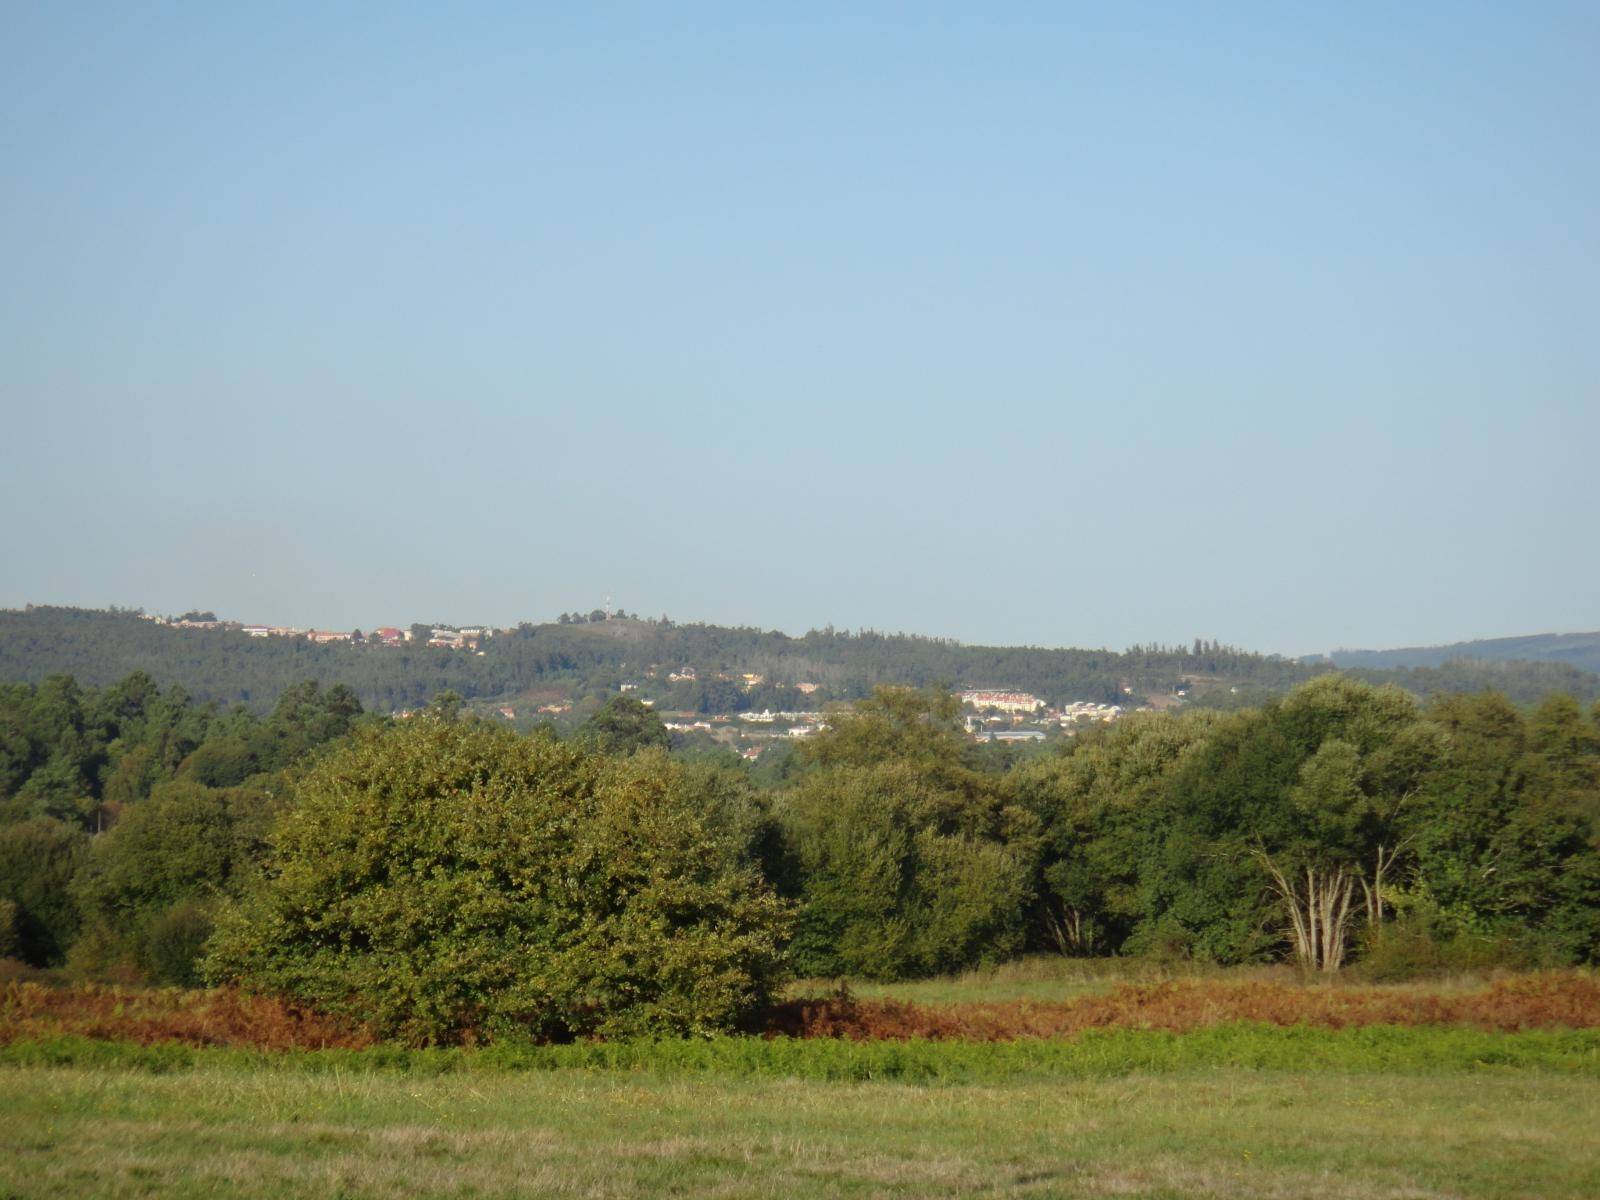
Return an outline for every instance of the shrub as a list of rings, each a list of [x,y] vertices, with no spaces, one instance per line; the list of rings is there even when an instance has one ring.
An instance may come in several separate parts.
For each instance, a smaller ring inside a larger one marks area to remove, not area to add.
[[[215,898],[233,890],[262,853],[272,802],[264,793],[244,788],[216,789],[183,778],[157,785],[148,799],[134,805],[112,829],[96,839],[73,887],[86,926],[72,949],[72,965],[80,972],[97,975],[121,966],[163,982],[189,984],[198,979],[195,963],[210,925],[208,911]]]
[[[708,795],[706,774],[683,770],[657,751],[612,760],[543,737],[527,738],[477,723],[453,724],[424,718],[386,729],[364,730],[307,772],[274,835],[266,880],[241,903],[224,909],[205,964],[210,978],[283,993],[333,1014],[367,1022],[379,1033],[417,1044],[470,1040],[507,1033],[553,1038],[592,1034],[702,1034],[728,1029],[765,1002],[778,979],[787,912],[748,863],[747,827],[730,818],[726,795]]]
[[[0,828],[0,899],[14,904],[12,928],[16,955],[36,967],[60,963],[79,926],[79,913],[69,889],[83,859],[88,837],[69,825],[49,817],[41,817]]]
[[[15,903],[9,900],[0,900],[0,959],[11,957],[16,954],[18,947],[16,927],[17,907]]]
[[[1352,970],[1358,977],[1376,982],[1399,982],[1450,973],[1504,970],[1523,970],[1559,961],[1542,950],[1528,929],[1507,927],[1499,930],[1473,930],[1447,918],[1425,899],[1402,897],[1408,903],[1394,922],[1374,930],[1368,929],[1361,957]]]
[[[170,909],[151,915],[141,933],[138,949],[141,964],[155,982],[195,988],[201,981],[199,961],[206,942],[213,930],[213,922],[208,905],[198,899],[181,901]]]
[[[1007,838],[1008,822],[1023,815],[1003,809],[983,791],[952,785],[910,762],[888,762],[872,767],[832,767],[810,773],[784,800],[783,819],[796,862],[802,906],[794,948],[795,966],[803,974],[821,976],[852,974],[888,980],[950,971],[1006,959],[1021,951],[1026,930],[1025,911],[1031,895],[1032,858],[1027,837]]]

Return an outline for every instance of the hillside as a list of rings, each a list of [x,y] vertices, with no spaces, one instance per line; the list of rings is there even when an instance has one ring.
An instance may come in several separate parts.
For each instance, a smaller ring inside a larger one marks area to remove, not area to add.
[[[1600,672],[1600,631],[1582,633],[1548,634],[1469,641],[1435,646],[1409,647],[1385,650],[1337,650],[1328,656],[1334,664],[1343,667],[1388,668],[1438,668],[1457,660],[1546,662],[1567,664],[1587,672]]]
[[[818,708],[828,701],[856,699],[882,684],[1017,688],[1050,702],[1137,703],[1186,691],[1188,701],[1232,707],[1276,694],[1329,668],[1197,641],[1187,647],[1136,647],[1126,650],[972,646],[915,635],[816,630],[799,637],[756,629],[622,619],[592,623],[522,624],[485,640],[481,653],[415,645],[315,644],[299,637],[253,638],[236,629],[194,629],[157,624],[129,611],[36,607],[0,611],[0,682],[36,682],[51,674],[70,673],[85,685],[106,685],[142,670],[163,684],[178,683],[197,699],[265,712],[285,688],[303,680],[347,684],[369,709],[388,712],[417,706],[449,688],[471,701],[596,701],[629,683],[664,710],[721,713],[746,710]],[[1391,670],[1363,666],[1356,673],[1375,682],[1395,682],[1419,694],[1496,688],[1521,701],[1563,690],[1587,699],[1600,694],[1600,677],[1563,663],[1493,662]]]
[[[575,698],[594,692],[615,693],[624,682],[638,682],[667,707],[712,712],[757,707],[815,707],[824,701],[855,699],[881,684],[999,686],[1027,689],[1052,702],[1079,700],[1110,702],[1168,693],[1194,680],[1279,690],[1316,672],[1291,661],[1198,642],[1189,648],[1135,648],[1129,651],[970,646],[914,635],[819,630],[799,637],[758,629],[621,620],[581,624],[523,624],[486,640],[481,654],[409,644],[402,647],[312,643],[302,638],[253,638],[237,630],[179,628],[148,621],[131,612],[35,607],[0,612],[0,681],[36,681],[52,673],[70,673],[86,684],[108,684],[138,669],[182,686],[197,698],[264,709],[285,686],[304,679],[348,684],[369,707],[388,710],[416,705],[448,687],[473,700],[543,691]]]

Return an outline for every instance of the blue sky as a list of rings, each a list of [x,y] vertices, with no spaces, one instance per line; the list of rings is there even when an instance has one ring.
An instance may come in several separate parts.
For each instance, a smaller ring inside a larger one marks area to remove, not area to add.
[[[0,506],[0,603],[110,603],[333,627],[419,620],[512,621],[598,605],[786,629],[868,626],[995,642],[1114,646],[1204,636],[1286,653],[1600,626],[1596,451],[1600,443],[1600,10],[1591,5],[930,6],[924,5],[449,6],[11,5],[0,8]]]

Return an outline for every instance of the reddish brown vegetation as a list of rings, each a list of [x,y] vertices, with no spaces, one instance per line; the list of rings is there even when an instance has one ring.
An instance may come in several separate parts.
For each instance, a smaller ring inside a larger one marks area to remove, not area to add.
[[[920,1038],[992,1041],[1071,1036],[1091,1028],[1123,1027],[1183,1031],[1234,1021],[1335,1028],[1378,1024],[1464,1026],[1493,1031],[1600,1027],[1600,979],[1574,972],[1519,976],[1472,990],[1307,985],[1273,982],[1180,981],[1149,985],[1124,984],[1105,994],[1057,1003],[1032,1002],[926,1005],[890,1000],[860,1000],[845,996],[788,1002],[773,1009],[766,1026],[769,1036],[901,1040]],[[366,1046],[371,1036],[292,1003],[221,989],[201,991],[154,990],[102,985],[54,986],[29,981],[0,984],[0,1044],[66,1034],[147,1044],[163,1042],[276,1049]]]
[[[141,989],[101,985],[65,987],[13,981],[0,988],[0,1044],[67,1034],[145,1044],[176,1042],[191,1045],[239,1046],[266,1049],[357,1047],[372,1044],[370,1036],[291,1003],[222,989],[186,991]]]
[[[848,997],[789,1002],[776,1010],[770,1027],[772,1032],[791,1036],[897,1040],[924,1038],[996,1041],[1021,1038],[1070,1036],[1091,1028],[1120,1027],[1182,1031],[1229,1022],[1250,1021],[1282,1026],[1304,1024],[1328,1028],[1370,1025],[1419,1025],[1464,1026],[1493,1031],[1600,1027],[1600,980],[1579,974],[1552,973],[1511,978],[1478,990],[1426,991],[1409,988],[1360,988],[1254,982],[1181,981],[1150,985],[1122,985],[1105,994],[1059,1003],[957,1004],[930,1006],[891,1000],[859,1000]]]

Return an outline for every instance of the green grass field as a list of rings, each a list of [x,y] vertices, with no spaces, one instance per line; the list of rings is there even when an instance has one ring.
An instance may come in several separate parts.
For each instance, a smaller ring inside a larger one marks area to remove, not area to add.
[[[1584,1197],[1600,1196],[1600,1087],[1594,1079],[1529,1070],[1473,1075],[1306,1074],[1228,1069],[1092,1079],[953,1085],[762,1080],[578,1071],[423,1077],[204,1066],[164,1075],[65,1068],[0,1068],[0,1193],[9,1196],[739,1196],[957,1196]]]
[[[394,1050],[294,1053],[123,1046],[73,1039],[10,1046],[0,1053],[0,1196],[947,1196],[1588,1197],[1600,1196],[1600,1032],[1500,1034],[1429,1028],[1332,1031],[1235,1026],[1178,1035],[1122,1030],[1068,1042],[1003,1045],[721,1041],[471,1052]]]

